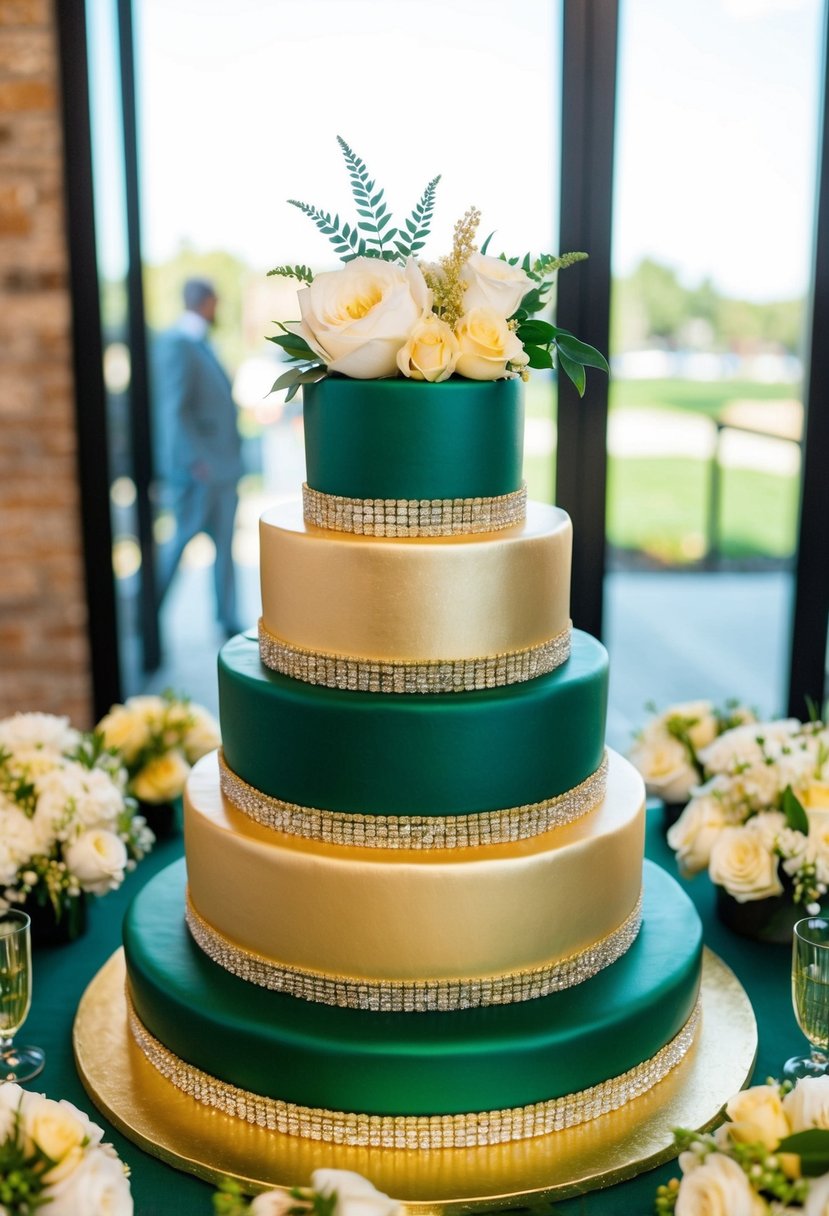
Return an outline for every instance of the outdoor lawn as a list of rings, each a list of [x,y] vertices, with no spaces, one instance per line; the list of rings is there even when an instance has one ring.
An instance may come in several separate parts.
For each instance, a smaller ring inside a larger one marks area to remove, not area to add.
[[[621,455],[610,455],[608,474],[608,540],[615,549],[641,552],[657,563],[680,565],[701,561],[708,553],[710,446],[691,443],[684,449],[683,436],[688,413],[716,419],[733,403],[749,403],[762,428],[763,413],[799,398],[800,385],[737,381],[614,380],[611,389],[611,433],[624,439]],[[721,470],[721,500],[716,522],[720,556],[727,559],[786,559],[795,551],[799,483],[793,445],[725,431],[722,435],[745,450],[738,460],[723,459]],[[528,446],[525,467],[530,496],[552,502],[555,431],[549,421],[553,394],[551,384],[535,377],[527,390]],[[637,439],[626,426],[643,428],[651,410],[675,414],[676,433],[659,452],[659,441],[646,431],[641,436],[643,451],[637,451]],[[691,436],[706,426],[692,423]],[[759,447],[758,467],[751,467]]]

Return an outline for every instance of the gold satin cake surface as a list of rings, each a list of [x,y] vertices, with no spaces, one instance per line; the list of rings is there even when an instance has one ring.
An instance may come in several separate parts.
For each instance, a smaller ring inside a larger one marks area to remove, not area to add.
[[[304,522],[301,503],[285,503],[266,512],[260,522],[260,552],[263,625],[267,633],[300,650],[384,661],[428,661],[473,659],[525,651],[548,644],[568,629],[572,530],[568,515],[556,507],[529,502],[526,521],[500,531],[471,536],[388,538],[322,530]]]
[[[278,966],[370,981],[443,980],[495,976],[547,966],[586,950],[618,930],[636,908],[641,886],[644,821],[644,789],[640,775],[625,760],[611,752],[606,797],[596,810],[571,823],[527,840],[463,849],[369,849],[331,845],[274,832],[235,809],[221,794],[216,753],[198,762],[189,780],[185,802],[185,835],[190,897],[197,913],[221,938]]]

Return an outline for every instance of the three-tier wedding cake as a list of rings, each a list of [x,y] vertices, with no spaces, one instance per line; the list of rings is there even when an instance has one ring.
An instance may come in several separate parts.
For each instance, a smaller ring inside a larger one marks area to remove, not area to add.
[[[499,1142],[546,1134],[618,1108],[657,1085],[692,1046],[698,1015],[702,931],[692,905],[671,877],[643,860],[644,788],[636,771],[604,745],[608,663],[602,644],[569,625],[571,521],[556,507],[525,501],[521,380],[350,380],[330,376],[305,389],[307,476],[302,505],[273,507],[261,519],[262,615],[258,631],[231,639],[218,659],[223,749],[195,766],[185,797],[186,860],[156,876],[135,899],[124,927],[132,1033],[154,1066],[195,1100],[256,1124],[317,1140],[426,1149]]]

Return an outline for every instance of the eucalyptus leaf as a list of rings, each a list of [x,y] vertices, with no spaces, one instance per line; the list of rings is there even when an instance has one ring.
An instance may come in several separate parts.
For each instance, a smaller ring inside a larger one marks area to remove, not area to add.
[[[791,1153],[799,1155],[802,1173],[807,1176],[814,1177],[829,1172],[829,1130],[814,1128],[788,1136],[781,1141],[776,1152],[781,1153]]]
[[[581,363],[577,362],[564,353],[559,346],[558,351],[558,363],[561,371],[565,373],[574,384],[578,392],[580,397],[584,396],[586,385],[586,375],[584,367]]]
[[[556,344],[559,350],[572,360],[586,366],[594,367],[609,373],[609,366],[604,356],[595,348],[590,345],[579,340],[567,331],[559,330],[556,339]]]
[[[782,802],[782,809],[789,827],[805,835],[809,834],[809,821],[805,809],[793,790],[790,784],[784,790]]]

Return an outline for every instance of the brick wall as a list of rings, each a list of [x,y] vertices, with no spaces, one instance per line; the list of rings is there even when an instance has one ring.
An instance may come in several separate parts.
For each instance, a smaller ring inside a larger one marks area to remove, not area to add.
[[[0,0],[0,717],[21,709],[67,714],[78,727],[90,725],[91,693],[76,458],[69,298],[62,192],[62,162],[56,34],[51,0]]]

